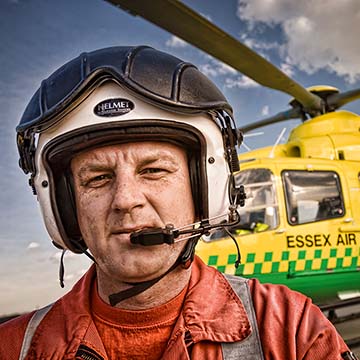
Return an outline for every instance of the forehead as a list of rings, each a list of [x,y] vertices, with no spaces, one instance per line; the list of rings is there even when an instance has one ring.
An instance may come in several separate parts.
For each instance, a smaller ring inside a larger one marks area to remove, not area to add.
[[[115,157],[120,157],[122,159],[130,161],[155,160],[165,160],[179,163],[187,160],[186,151],[181,147],[172,143],[157,141],[146,141],[142,142],[131,142],[104,146],[84,151],[74,156],[72,160],[72,166],[94,161],[104,161],[113,159]]]

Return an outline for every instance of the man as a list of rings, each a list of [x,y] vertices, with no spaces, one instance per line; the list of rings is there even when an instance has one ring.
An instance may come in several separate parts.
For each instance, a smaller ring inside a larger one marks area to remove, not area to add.
[[[195,245],[201,235],[210,233],[214,229],[232,227],[239,220],[236,208],[244,202],[243,189],[235,186],[233,173],[238,170],[236,146],[242,140],[233,120],[231,107],[215,85],[190,64],[148,47],[115,47],[84,54],[66,64],[45,80],[28,105],[17,129],[21,166],[26,173],[30,173],[30,184],[37,195],[47,229],[56,247],[86,254],[94,260],[94,265],[69,293],[48,307],[13,320],[1,326],[2,343],[0,349],[0,359],[288,359],[355,359],[334,328],[309,299],[282,286],[264,285],[236,277],[226,277],[194,256]]]

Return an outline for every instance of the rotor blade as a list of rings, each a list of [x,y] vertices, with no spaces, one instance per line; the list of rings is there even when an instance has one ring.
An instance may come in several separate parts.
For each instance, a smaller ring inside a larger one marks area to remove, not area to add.
[[[311,93],[265,59],[249,48],[185,5],[177,0],[153,0],[149,1],[137,0],[107,0],[107,1],[120,7],[134,15],[139,15],[193,45],[199,48],[244,74],[260,84],[286,93],[292,96],[300,102],[306,110],[316,113],[322,110],[322,100],[317,96]]]
[[[330,95],[327,99],[327,104],[330,110],[335,110],[350,102],[360,99],[360,89],[355,89],[345,92],[341,93],[337,93]]]
[[[291,119],[300,118],[302,114],[300,109],[299,108],[295,108],[287,111],[281,112],[271,117],[246,125],[240,127],[240,130],[244,133],[246,133],[250,131],[261,127],[280,122]]]

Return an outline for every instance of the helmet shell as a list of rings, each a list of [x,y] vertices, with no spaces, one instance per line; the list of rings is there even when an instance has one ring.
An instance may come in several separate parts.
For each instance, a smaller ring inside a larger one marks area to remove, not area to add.
[[[30,128],[39,132],[60,114],[70,108],[79,96],[101,77],[110,77],[125,85],[128,90],[156,105],[181,112],[196,113],[217,109],[223,109],[231,114],[232,108],[218,88],[192,64],[186,62],[171,55],[146,46],[136,47],[113,47],[102,49],[87,53],[83,53],[78,57],[68,62],[43,81],[27,106],[16,130],[21,133]]]

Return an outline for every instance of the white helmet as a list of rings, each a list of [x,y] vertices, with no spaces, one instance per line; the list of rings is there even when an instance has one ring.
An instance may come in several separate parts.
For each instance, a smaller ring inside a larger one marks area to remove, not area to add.
[[[73,194],[72,177],[69,165],[73,156],[83,150],[105,145],[124,142],[154,140],[175,143],[186,149],[188,154],[191,183],[197,219],[211,225],[211,219],[226,214],[234,196],[242,199],[231,175],[238,170],[236,146],[241,140],[241,133],[236,129],[232,114],[232,109],[218,88],[193,65],[172,56],[149,47],[136,47],[113,47],[83,54],[64,65],[43,82],[29,103],[17,128],[17,138],[21,166],[25,173],[30,173],[30,184],[38,198],[46,227],[55,245],[79,253],[87,250],[78,226]]]

